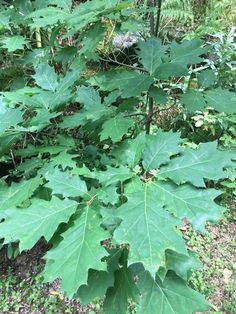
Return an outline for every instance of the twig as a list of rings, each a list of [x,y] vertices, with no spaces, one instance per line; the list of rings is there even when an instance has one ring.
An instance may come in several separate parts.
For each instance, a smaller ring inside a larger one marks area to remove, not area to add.
[[[14,156],[12,149],[10,149],[10,153],[14,167],[15,169],[17,167]]]
[[[127,117],[138,116],[143,115],[141,116],[145,116],[148,114],[144,113],[130,113],[132,114],[128,114],[123,117]]]
[[[155,27],[154,36],[157,37],[158,35],[160,24],[161,8],[162,4],[162,0],[158,0],[157,3],[157,15]]]
[[[136,70],[142,71],[148,73],[148,71],[143,68],[137,67],[130,65],[114,60],[109,57],[107,58],[109,59],[105,59],[101,58],[99,59],[105,62],[111,62],[117,64],[121,66],[123,66]]]
[[[146,119],[146,133],[149,134],[150,132],[150,128],[152,120],[152,117],[154,113],[153,109],[154,107],[154,101],[152,97],[148,96],[149,97],[148,106],[148,113]]]

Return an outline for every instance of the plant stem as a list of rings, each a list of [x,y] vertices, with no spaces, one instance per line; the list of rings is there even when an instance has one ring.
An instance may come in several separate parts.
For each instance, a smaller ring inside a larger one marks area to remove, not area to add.
[[[146,133],[149,134],[150,132],[150,128],[152,120],[154,108],[154,102],[152,97],[148,96],[147,95],[148,99],[148,112],[146,120]]]
[[[155,30],[155,25],[154,14],[155,13],[151,12],[150,17],[150,32],[151,36],[154,36]],[[148,1],[148,6],[150,7],[154,7],[155,5],[156,0],[155,1],[151,0]]]
[[[36,38],[36,42],[37,48],[42,48],[42,40],[40,30],[40,28],[36,28],[35,33]]]
[[[162,4],[162,0],[158,0],[157,3],[157,14],[155,27],[154,36],[157,37],[158,35],[160,24],[161,8]]]

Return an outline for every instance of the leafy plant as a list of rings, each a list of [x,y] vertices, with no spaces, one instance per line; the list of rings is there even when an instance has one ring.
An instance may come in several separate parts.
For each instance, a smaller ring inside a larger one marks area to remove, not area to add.
[[[207,188],[209,180],[218,180],[227,177],[226,168],[234,165],[232,152],[218,150],[216,142],[199,145],[198,149],[188,148],[178,132],[165,132],[155,127],[154,118],[166,104],[180,104],[190,111],[201,110],[206,106],[213,107],[215,111],[230,113],[236,111],[235,93],[204,82],[197,90],[175,91],[175,81],[189,79],[195,64],[204,63],[203,55],[209,50],[200,39],[165,45],[155,37],[159,30],[161,0],[155,10],[149,6],[152,21],[150,38],[139,40],[133,51],[135,62],[124,63],[99,54],[98,47],[110,22],[115,23],[115,32],[122,32],[122,25],[130,29],[132,23],[127,24],[127,16],[135,16],[138,8],[130,1],[88,1],[72,8],[72,1],[59,2],[50,0],[38,3],[28,2],[23,6],[20,0],[2,13],[9,18],[9,25],[20,7],[19,28],[26,28],[24,43],[29,41],[27,34],[33,34],[37,40],[32,42],[23,59],[23,67],[27,66],[25,77],[28,85],[3,91],[0,105],[1,125],[0,129],[1,157],[2,164],[11,168],[1,178],[0,202],[1,210],[0,238],[4,238],[4,244],[18,243],[20,252],[31,249],[41,237],[54,246],[46,254],[45,281],[52,281],[56,278],[61,278],[61,290],[70,297],[76,297],[84,304],[90,302],[95,298],[104,298],[104,313],[126,313],[130,299],[137,304],[137,313],[189,313],[208,310],[209,305],[201,295],[187,286],[188,275],[198,262],[188,250],[179,230],[184,220],[188,220],[197,231],[203,232],[206,221],[217,221],[225,210],[214,201],[222,192]],[[3,56],[10,60],[10,53],[18,54],[23,47],[9,40],[6,48],[5,34],[1,40]],[[90,40],[95,27],[97,40]]]

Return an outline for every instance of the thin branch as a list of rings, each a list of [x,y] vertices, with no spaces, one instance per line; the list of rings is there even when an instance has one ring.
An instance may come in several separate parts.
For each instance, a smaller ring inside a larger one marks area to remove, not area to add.
[[[157,15],[155,27],[154,36],[157,37],[158,35],[160,24],[161,8],[162,4],[162,0],[158,0],[157,3]]]
[[[146,120],[146,133],[149,134],[150,132],[150,128],[152,120],[152,119],[154,112],[154,102],[153,98],[149,96],[148,107],[148,112]]]
[[[147,73],[149,72],[143,68],[137,67],[127,64],[114,60],[109,57],[107,58],[109,59],[105,59],[101,58],[99,59],[105,62],[111,62],[117,64],[121,66],[124,66],[132,69],[141,71]]]
[[[145,113],[130,113],[132,114],[128,114],[123,117],[126,117],[139,116],[147,116],[147,114]]]

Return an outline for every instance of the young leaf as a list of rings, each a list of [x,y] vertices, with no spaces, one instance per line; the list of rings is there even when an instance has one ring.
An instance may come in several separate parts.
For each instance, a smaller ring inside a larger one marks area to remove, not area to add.
[[[155,38],[151,38],[146,41],[140,41],[138,44],[139,51],[137,53],[140,59],[140,61],[146,70],[148,70],[151,76],[156,70],[157,68],[161,63],[163,61],[160,59],[164,56],[165,50],[165,49],[160,40]]]
[[[19,241],[19,245],[20,251],[31,249],[38,241],[42,237],[49,241],[58,227],[60,223],[68,221],[70,217],[75,211],[77,207],[77,203],[67,199],[61,200],[56,197],[53,197],[50,202],[40,199],[33,199],[31,205],[27,208],[11,208],[6,211],[6,218],[0,225],[0,238],[5,238],[4,243],[9,243]]]
[[[88,206],[82,210],[81,215],[67,231],[63,233],[63,240],[58,245],[58,246],[50,250],[46,255],[48,261],[45,272],[45,277],[47,281],[51,281],[58,277],[62,278],[62,289],[67,295],[71,297],[74,295],[81,285],[87,284],[88,274],[88,269],[105,270],[106,264],[100,261],[107,254],[106,250],[101,246],[100,242],[110,237],[111,236],[100,227],[101,222],[94,210]]]
[[[117,216],[123,220],[114,233],[114,238],[117,243],[126,243],[130,245],[129,263],[136,263],[141,262],[148,271],[155,277],[155,274],[159,267],[163,265],[164,261],[165,251],[168,249],[173,249],[179,253],[186,254],[186,250],[184,242],[178,233],[177,234],[176,226],[180,224],[180,220],[176,219],[162,208],[157,202],[158,189],[154,185],[146,184],[142,190],[128,195],[128,202],[117,209]]]
[[[124,135],[128,133],[129,128],[133,126],[134,123],[132,119],[124,117],[121,113],[120,113],[115,116],[115,117],[110,119],[103,123],[102,127],[102,131],[100,133],[100,137],[101,141],[110,138],[113,142],[117,142],[121,140]]]
[[[52,67],[47,64],[39,64],[35,69],[35,74],[33,77],[35,80],[37,85],[46,90],[55,91],[58,85],[57,76],[57,75]]]
[[[180,148],[179,145],[181,142],[180,134],[178,133],[168,132],[164,132],[160,130],[159,129],[155,135],[149,135],[148,139],[147,140],[146,149],[144,150],[143,157],[143,165],[145,170],[148,171],[152,169],[155,169],[168,162],[171,156],[172,156],[180,152]]]
[[[178,184],[189,182],[196,186],[201,187],[205,187],[204,179],[218,180],[226,177],[228,175],[222,170],[226,167],[233,165],[231,158],[233,158],[233,153],[225,151],[221,151],[217,149],[217,142],[211,142],[209,143],[204,143],[200,145],[199,149],[195,150],[188,148],[185,149],[180,157],[173,158],[168,165],[162,167],[158,175],[159,178],[169,178]]]

